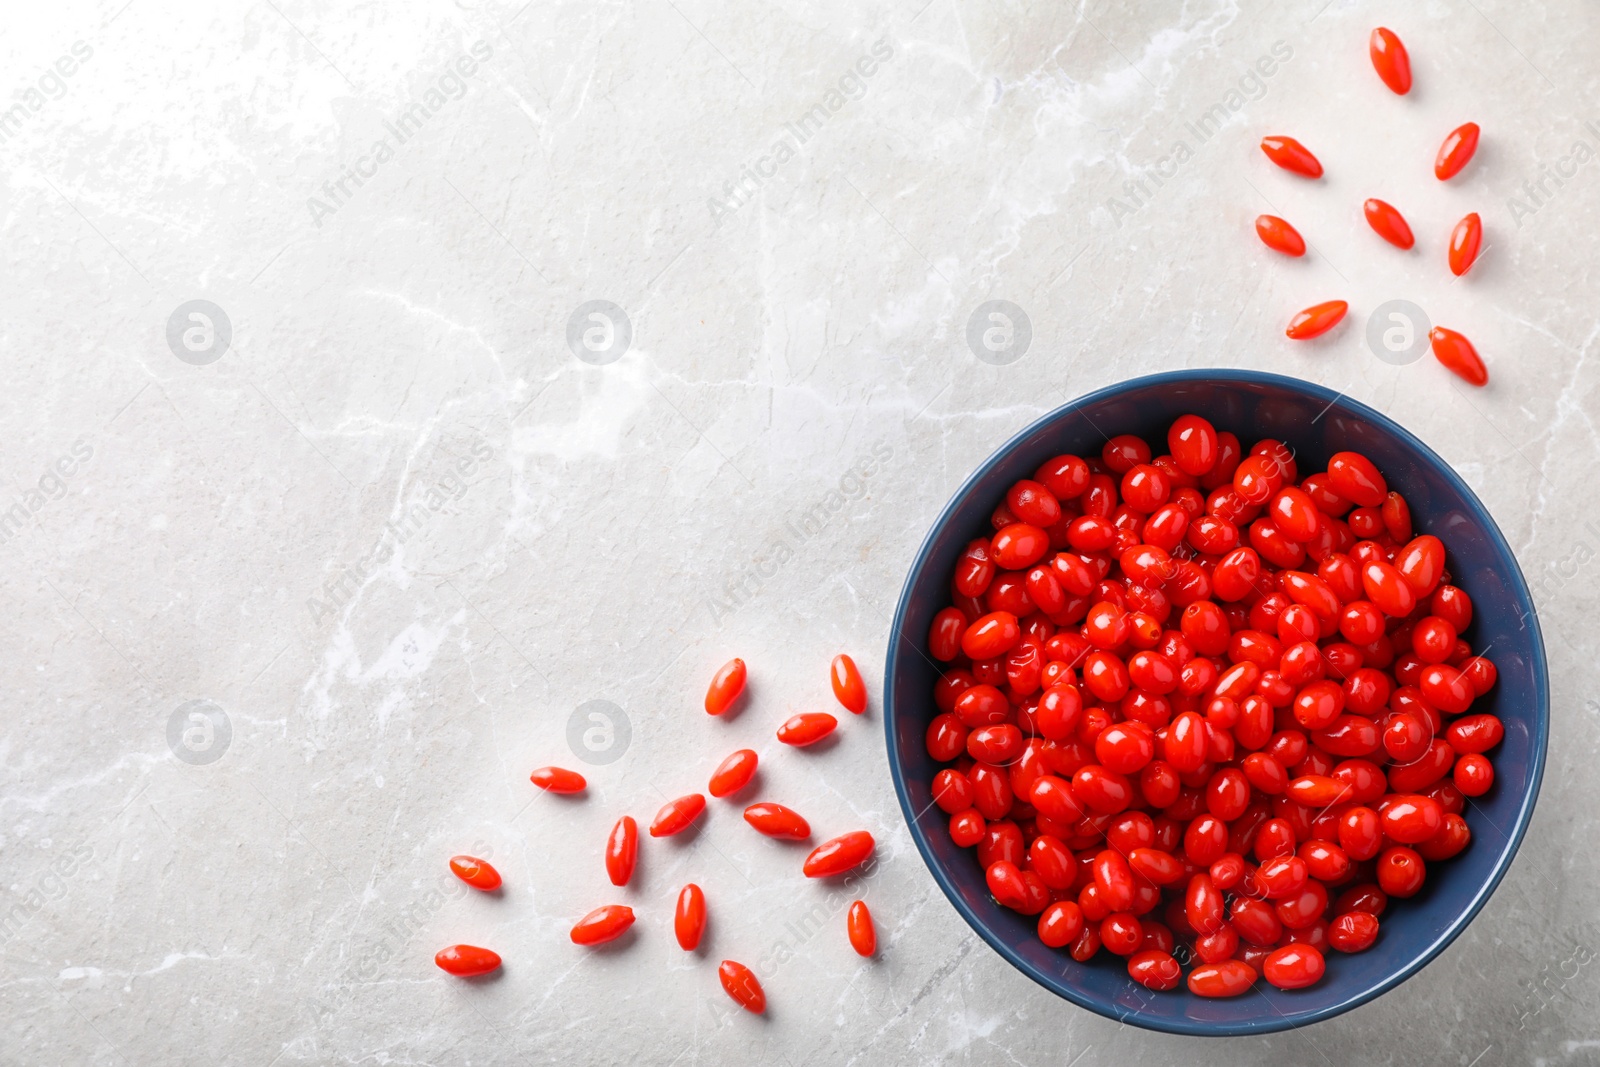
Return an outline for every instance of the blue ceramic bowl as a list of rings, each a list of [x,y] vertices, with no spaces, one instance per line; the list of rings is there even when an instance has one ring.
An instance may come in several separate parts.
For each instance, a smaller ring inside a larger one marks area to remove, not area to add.
[[[1405,429],[1373,409],[1315,384],[1273,374],[1216,369],[1160,373],[1099,390],[1040,419],[1009,440],[971,475],[938,517],[911,565],[895,615],[885,674],[885,719],[891,775],[914,840],[934,877],[961,916],[993,949],[1028,977],[1078,1006],[1149,1029],[1191,1035],[1261,1034],[1305,1025],[1354,1008],[1399,985],[1439,954],[1477,914],[1507,871],[1529,822],[1541,782],[1548,732],[1548,685],[1542,641],[1528,588],[1510,548],[1483,505],[1449,465]],[[1337,451],[1354,450],[1369,456],[1410,505],[1416,530],[1439,536],[1447,546],[1449,571],[1475,602],[1474,621],[1465,636],[1477,651],[1491,646],[1499,683],[1472,708],[1499,715],[1506,737],[1493,755],[1497,781],[1489,793],[1467,804],[1472,843],[1460,856],[1436,865],[1421,894],[1389,903],[1376,945],[1354,956],[1330,951],[1325,979],[1309,989],[1285,992],[1261,983],[1238,999],[1210,1000],[1179,990],[1153,994],[1129,980],[1122,960],[1104,952],[1085,965],[1037,940],[1034,922],[993,902],[973,853],[951,843],[947,816],[931,802],[930,781],[939,768],[925,751],[924,732],[935,708],[931,693],[940,671],[924,652],[932,616],[949,602],[949,579],[966,542],[988,530],[987,519],[1010,485],[1056,454],[1098,455],[1107,434],[1134,433],[1158,444],[1176,416],[1197,412],[1249,444],[1262,437],[1282,438],[1294,448],[1302,470],[1322,469]]]

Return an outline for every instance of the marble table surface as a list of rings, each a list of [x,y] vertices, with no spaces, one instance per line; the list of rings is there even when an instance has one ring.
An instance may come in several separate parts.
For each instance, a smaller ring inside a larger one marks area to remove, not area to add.
[[[1579,1],[991,3],[939,0],[802,3],[224,0],[216,4],[65,0],[6,12],[3,170],[5,386],[0,537],[6,713],[0,731],[0,1061],[22,1064],[1175,1064],[1600,1062],[1600,855],[1594,847],[1600,690],[1592,626],[1600,568],[1594,235],[1600,222],[1600,10]],[[889,612],[925,528],[967,472],[1013,431],[1075,395],[1146,371],[1211,365],[1270,369],[1322,382],[1398,418],[1453,463],[1497,517],[1534,588],[1552,662],[1553,732],[1542,800],[1510,875],[1463,937],[1403,987],[1338,1019],[1276,1036],[1212,1042],[1155,1035],[1081,1011],[1029,983],[984,946],[949,907],[913,848],[888,780],[878,701]],[[866,887],[884,947],[864,963],[844,943],[844,895],[795,878],[799,852],[756,837],[722,801],[692,837],[647,844],[634,885],[613,891],[598,856],[611,820],[699,786],[718,757],[745,744],[768,756],[762,786],[828,828],[870,828],[881,858]],[[825,664],[845,649],[865,667],[874,706],[823,753],[780,753],[772,727],[792,712],[829,706]],[[1472,391],[1419,351],[1381,342],[1394,310],[1468,333],[1490,364],[1491,384]],[[576,915],[613,898],[638,908],[639,932],[605,952],[578,951],[565,936]],[[733,721],[710,721],[697,707],[709,674],[733,654],[752,665],[750,704]],[[1409,42],[1418,88],[1400,100],[1373,77],[1364,41],[1382,23]],[[703,952],[685,955],[667,933],[673,895],[689,879],[705,887],[715,914]],[[455,941],[493,945],[508,961],[497,980],[465,985],[434,969],[433,951]],[[1314,184],[1275,171],[1254,144],[1286,130],[1315,143],[1329,174]],[[714,971],[730,955],[761,971],[773,1008],[762,1020],[732,1010]],[[1445,131],[1471,118],[1485,130],[1477,161],[1448,186],[1428,166]],[[1410,255],[1386,247],[1359,220],[1368,195],[1405,205],[1420,242]],[[1475,209],[1487,227],[1482,265],[1453,281],[1442,253],[1452,223]],[[1335,296],[1351,301],[1349,320],[1317,343],[1285,341],[1291,311]],[[1303,261],[1273,256],[1250,233],[1260,212],[1292,216],[1314,243]],[[497,898],[454,885],[444,859],[462,851],[489,857],[509,882]],[[535,795],[527,773],[548,762],[582,768],[592,785],[576,802]]]

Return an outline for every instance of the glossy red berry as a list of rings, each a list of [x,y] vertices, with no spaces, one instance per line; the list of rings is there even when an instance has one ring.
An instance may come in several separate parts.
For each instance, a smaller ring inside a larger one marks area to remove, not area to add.
[[[741,749],[734,752],[717,767],[710,780],[708,790],[713,797],[722,797],[730,795],[745,787],[752,779],[757,769],[759,760],[757,753],[749,749]]]
[[[850,906],[847,918],[847,932],[849,941],[852,947],[859,955],[869,958],[875,954],[877,941],[873,921],[868,907],[864,901],[856,900]]]
[[[742,1007],[755,1014],[762,1014],[766,1006],[765,994],[758,980],[752,971],[743,964],[730,960],[723,960],[719,966],[718,975],[720,983],[727,994]]]
[[[1482,360],[1469,340],[1458,332],[1442,327],[1434,327],[1430,334],[1431,347],[1436,359],[1448,369],[1472,385],[1482,386],[1488,383],[1488,373]]]
[[[692,951],[697,948],[702,937],[707,917],[706,899],[699,885],[689,883],[683,887],[678,897],[674,918],[674,933],[680,947],[686,951]]]
[[[670,801],[660,809],[651,824],[649,832],[652,837],[672,836],[688,828],[705,809],[706,801],[704,795],[693,793]]]
[[[1219,437],[1213,425],[1202,417],[1190,414],[1179,417],[1168,431],[1168,448],[1176,463],[1185,473],[1197,477],[1207,474],[1215,467],[1220,455]]]
[[[616,886],[625,886],[631,878],[637,858],[638,830],[636,821],[630,816],[623,816],[616,823],[608,838],[605,851],[605,865],[612,884]]]
[[[984,817],[980,812],[973,808],[952,815],[949,825],[949,831],[952,841],[960,847],[967,848],[978,844],[985,837],[986,829]]]
[[[492,891],[502,886],[502,879],[498,871],[485,860],[466,855],[460,855],[450,858],[449,865],[452,871],[460,880],[477,889],[484,891]]]
[[[996,568],[989,556],[989,542],[985,537],[971,541],[958,563],[952,584],[956,592],[967,597],[980,597],[987,591],[993,580]]]
[[[1370,227],[1385,240],[1403,250],[1410,250],[1415,244],[1414,235],[1405,219],[1399,211],[1387,202],[1373,198],[1365,201],[1364,206],[1365,217]]]
[[[1121,434],[1108,439],[1102,450],[1101,457],[1106,467],[1118,476],[1125,474],[1135,466],[1150,462],[1153,454],[1147,442],[1133,434]]]
[[[1461,589],[1452,585],[1445,584],[1438,586],[1431,595],[1430,606],[1431,613],[1447,620],[1459,632],[1465,631],[1472,618],[1472,603],[1470,597]]]
[[[1061,517],[1060,501],[1046,486],[1030,479],[1023,479],[1015,482],[1007,494],[1007,506],[1014,516],[1021,521],[1039,528],[1047,528],[1055,524]]]
[[[1388,490],[1387,483],[1370,459],[1356,452],[1345,451],[1337,453],[1329,459],[1327,471],[1329,482],[1333,490],[1343,498],[1363,507],[1380,507],[1386,498]]]
[[[1084,930],[1084,917],[1079,905],[1072,901],[1060,901],[1049,904],[1040,915],[1037,928],[1038,935],[1043,943],[1052,948],[1063,948],[1075,942]]]
[[[868,831],[854,831],[829,840],[816,848],[806,859],[803,866],[804,876],[812,878],[833,876],[851,870],[866,860],[873,853],[875,841]]]
[[[1412,77],[1408,53],[1400,39],[1390,29],[1379,27],[1372,32],[1369,44],[1369,52],[1372,63],[1379,76],[1390,90],[1399,95],[1406,95],[1412,87]]]
[[[1272,905],[1264,900],[1242,894],[1235,894],[1228,921],[1241,938],[1248,943],[1265,946],[1275,944],[1283,934],[1283,922]]]
[[[936,804],[948,814],[955,814],[971,807],[976,795],[969,778],[960,771],[952,768],[946,768],[936,775],[933,783],[932,794]]]
[[[604,905],[588,913],[571,929],[570,938],[573,943],[584,946],[591,946],[609,942],[619,937],[633,925],[635,916],[631,908],[623,905]]]
[[[1286,334],[1289,338],[1299,340],[1312,339],[1328,332],[1342,320],[1348,310],[1348,302],[1341,300],[1333,300],[1306,308],[1295,315],[1286,330]]]
[[[1337,916],[1329,926],[1328,935],[1330,945],[1338,951],[1350,953],[1363,951],[1374,943],[1379,931],[1379,921],[1376,916],[1364,911],[1349,911]]]
[[[1088,487],[1091,472],[1086,462],[1079,456],[1064,454],[1049,459],[1034,472],[1034,480],[1045,486],[1058,501],[1070,501],[1080,496]]]
[[[795,747],[803,747],[811,745],[833,733],[837,726],[837,719],[829,713],[799,713],[783,723],[777,730],[777,737],[780,742]]]
[[[1281,989],[1298,989],[1313,985],[1323,977],[1326,965],[1322,953],[1312,945],[1299,943],[1281,946],[1266,957],[1263,967],[1263,977],[1271,984]]]
[[[991,556],[1000,567],[1009,570],[1022,570],[1039,561],[1049,549],[1049,539],[1044,530],[1032,525],[1018,522],[1009,524],[996,532],[991,543]]]
[[[1333,777],[1322,775],[1306,775],[1289,781],[1286,796],[1301,806],[1316,809],[1322,809],[1350,800],[1353,794],[1352,786]]]
[[[1494,779],[1493,766],[1487,758],[1480,754],[1469,754],[1461,757],[1456,763],[1453,773],[1453,782],[1466,797],[1476,797],[1484,795],[1492,787]]]
[[[930,756],[937,760],[944,761],[956,758],[965,748],[967,729],[959,718],[954,713],[945,713],[936,716],[931,720],[925,734],[925,744]]]
[[[1285,220],[1276,216],[1263,214],[1255,219],[1255,229],[1262,242],[1268,247],[1283,254],[1293,257],[1303,256],[1306,250],[1306,243],[1297,230]]]
[[[1016,614],[1004,611],[995,611],[976,619],[965,630],[960,640],[961,651],[975,661],[988,660],[1002,656],[1021,640],[1022,634]]]
[[[1452,231],[1448,251],[1448,264],[1453,275],[1460,276],[1468,272],[1478,257],[1482,241],[1482,223],[1479,215],[1475,212],[1464,216]]]
[[[1188,990],[1199,996],[1211,998],[1224,998],[1238,996],[1248,991],[1257,979],[1257,971],[1248,964],[1236,958],[1215,963],[1201,964],[1190,971],[1187,980]]]
[[[930,626],[928,642],[929,654],[935,659],[941,662],[950,662],[962,654],[961,642],[967,627],[967,619],[959,609],[952,607],[941,610],[936,614]]]
[[[831,665],[831,683],[834,694],[840,704],[853,713],[860,714],[865,711],[868,699],[865,685],[853,660],[850,656],[842,654],[834,658]]]
[[[1445,138],[1438,153],[1435,164],[1436,177],[1442,181],[1449,180],[1461,172],[1472,158],[1478,146],[1480,131],[1479,124],[1468,122],[1454,130]]]
[[[1436,837],[1418,845],[1416,850],[1423,861],[1436,861],[1447,860],[1458,854],[1470,844],[1472,835],[1469,827],[1460,814],[1452,812],[1445,816],[1445,826]]]
[[[460,977],[474,977],[489,973],[499,968],[502,963],[501,957],[491,950],[471,945],[459,944],[444,948],[434,955],[436,965],[450,974]]]
[[[967,737],[967,751],[974,759],[986,764],[999,766],[1012,763],[1023,752],[1025,740],[1019,728],[1009,724],[982,726],[972,731]]]
[[[1140,920],[1129,912],[1124,911],[1109,915],[1100,923],[1100,933],[1102,944],[1106,949],[1119,956],[1129,957],[1138,949],[1143,937],[1143,929]]]
[[[1322,519],[1312,498],[1298,488],[1287,487],[1280,490],[1272,500],[1269,511],[1274,527],[1296,543],[1310,542],[1322,527]]]
[[[1464,716],[1454,721],[1445,733],[1446,739],[1456,752],[1462,754],[1479,754],[1489,751],[1499,744],[1504,735],[1503,724],[1498,717],[1487,713]]]
[[[1385,893],[1392,897],[1410,897],[1420,890],[1426,878],[1425,863],[1421,856],[1411,848],[1397,845],[1386,849],[1378,858],[1376,873],[1379,885]]]
[[[793,840],[803,840],[810,836],[810,828],[808,822],[796,812],[780,804],[764,802],[751,805],[745,809],[744,820],[759,832],[767,836]]]
[[[1096,756],[1102,766],[1121,774],[1132,774],[1142,769],[1153,758],[1155,750],[1155,732],[1149,725],[1135,721],[1114,724],[1100,733],[1095,743]],[[1175,684],[1177,671],[1171,669],[1169,664],[1167,668]]]
[[[1380,512],[1384,522],[1385,532],[1398,543],[1405,543],[1412,539],[1413,529],[1409,506],[1400,494],[1392,491],[1387,494]]]
[[[1411,845],[1430,839],[1442,829],[1445,813],[1436,801],[1426,796],[1410,794],[1392,796],[1386,800],[1380,815],[1382,829],[1389,839],[1401,844]]]
[[[584,791],[587,783],[584,777],[577,772],[553,766],[536,769],[530,776],[531,781],[543,791],[560,794],[572,794]]]
[[[1310,178],[1320,178],[1324,172],[1322,166],[1316,157],[1298,141],[1291,137],[1283,136],[1268,136],[1261,141],[1261,148],[1269,159],[1279,167]]]
[[[745,688],[747,677],[747,669],[743,660],[735,657],[716,672],[706,694],[704,706],[707,713],[714,716],[722,715],[733,705]]]

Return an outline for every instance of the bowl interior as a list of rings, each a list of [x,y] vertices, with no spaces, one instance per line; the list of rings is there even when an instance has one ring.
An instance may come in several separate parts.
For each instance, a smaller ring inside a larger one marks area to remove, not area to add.
[[[896,615],[886,671],[886,722],[891,770],[912,834],[937,881],[963,917],[993,948],[1031,978],[1069,1000],[1109,1017],[1164,1031],[1213,1035],[1270,1032],[1329,1017],[1372,998],[1419,970],[1456,936],[1483,904],[1509,865],[1531,813],[1543,768],[1548,717],[1547,682],[1542,644],[1527,587],[1507,544],[1481,503],[1443,460],[1382,414],[1309,382],[1252,372],[1207,370],[1154,375],[1102,390],[1037,421],[1001,448],[968,479],[938,519],[910,569]],[[930,781],[938,769],[923,744],[939,667],[924,654],[931,617],[949,602],[949,578],[966,542],[988,529],[988,517],[1010,484],[1056,454],[1097,455],[1108,434],[1137,433],[1164,452],[1165,430],[1176,417],[1191,411],[1238,435],[1246,448],[1262,436],[1283,439],[1294,449],[1301,471],[1322,470],[1331,454],[1347,449],[1365,453],[1410,504],[1415,529],[1443,539],[1453,580],[1471,595],[1475,620],[1465,635],[1476,653],[1486,649],[1498,668],[1498,685],[1471,709],[1495,713],[1505,723],[1505,741],[1491,754],[1497,775],[1494,787],[1464,811],[1474,839],[1462,855],[1434,867],[1423,891],[1409,900],[1390,901],[1376,945],[1360,954],[1328,953],[1328,975],[1311,989],[1284,993],[1260,982],[1253,992],[1231,1000],[1206,1000],[1183,990],[1154,994],[1131,982],[1120,959],[1103,952],[1086,966],[1037,940],[1034,921],[993,902],[973,853],[950,842],[946,815],[931,802]]]

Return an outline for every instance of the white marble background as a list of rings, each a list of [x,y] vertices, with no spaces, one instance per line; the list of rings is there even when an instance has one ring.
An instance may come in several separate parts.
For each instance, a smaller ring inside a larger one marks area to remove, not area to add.
[[[0,1061],[22,1064],[1259,1064],[1600,1062],[1595,660],[1597,225],[1600,221],[1600,11],[1581,1],[990,3],[945,0],[740,4],[686,0],[586,3],[61,0],[6,9],[3,51],[4,438],[0,438],[3,724],[0,728]],[[1440,959],[1395,992],[1332,1022],[1270,1038],[1201,1043],[1117,1026],[1042,992],[986,950],[944,901],[911,845],[889,785],[876,703],[889,610],[924,528],[966,472],[1014,430],[1071,396],[1147,370],[1215,364],[1273,369],[1320,381],[1389,412],[1454,462],[1495,513],[1536,588],[1552,661],[1554,734],[1542,802],[1513,871],[1480,917]],[[823,832],[871,828],[883,859],[867,884],[884,948],[869,964],[848,950],[841,898],[798,878],[800,851],[757,838],[722,801],[691,839],[646,843],[636,884],[613,891],[598,855],[609,822],[700,786],[717,758],[743,744],[767,757],[761,794],[793,803]],[[1432,362],[1389,365],[1366,347],[1367,316],[1396,297],[1476,339],[1494,377],[1471,392]],[[876,704],[826,752],[779,752],[771,730],[792,711],[829,706],[825,665],[841,649],[864,664]],[[973,309],[992,298],[1017,303],[1032,325],[1028,351],[1004,366],[978,360],[964,339]],[[568,318],[587,300],[612,301],[632,325],[627,354],[600,366],[568,350]],[[568,719],[591,699],[623,709],[632,737],[605,766],[569,749]],[[620,898],[639,910],[639,934],[607,952],[578,951],[565,932],[592,905]],[[1411,46],[1418,88],[1403,101],[1384,90],[1366,62],[1366,33],[1390,24]],[[735,721],[710,721],[697,706],[710,672],[735,653],[752,664],[752,702]],[[767,1018],[734,1013],[714,978],[717,959],[779,960],[769,969]],[[499,980],[468,986],[434,969],[432,952],[457,940],[494,946],[508,961]],[[693,878],[714,912],[706,950],[687,957],[668,933],[674,892]],[[1330,169],[1318,185],[1277,173],[1254,147],[1269,132],[1300,134]],[[1483,213],[1489,251],[1469,278],[1452,282],[1442,260],[1449,226],[1469,209]],[[510,883],[500,900],[441,890],[448,855],[488,854]],[[882,461],[781,563],[773,543],[876,450]],[[1430,174],[1443,133],[1469,118],[1484,126],[1478,161],[1447,187]],[[1336,334],[1296,346],[1281,336],[1291,311],[1338,295],[1354,308]],[[167,322],[191,299],[222,309],[231,342],[170,346]],[[1359,204],[1373,194],[1407,210],[1420,247],[1400,255],[1363,227]],[[1258,245],[1250,220],[1276,205],[1317,248],[1291,263]],[[582,767],[593,785],[578,803],[534,795],[527,772],[552,761]],[[818,102],[840,106],[780,167],[761,161]],[[430,92],[434,112],[379,162],[373,143]],[[786,913],[820,898],[838,912],[815,936],[785,932]],[[169,745],[169,723],[199,707],[227,729]],[[889,56],[838,102],[826,96],[878,41]],[[1233,93],[1227,125],[1203,142],[1185,126]],[[718,219],[707,204],[756,166],[768,172]],[[1291,54],[1258,82],[1246,76],[1274,47]]]

